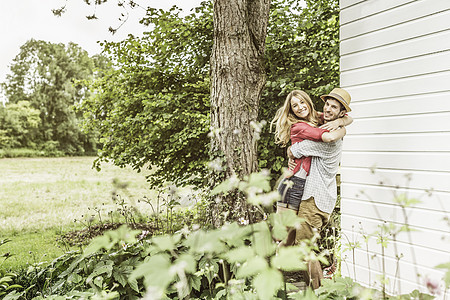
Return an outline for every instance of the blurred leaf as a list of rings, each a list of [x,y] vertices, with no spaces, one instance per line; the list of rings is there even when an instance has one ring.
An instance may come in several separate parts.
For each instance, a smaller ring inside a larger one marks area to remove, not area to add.
[[[181,239],[181,234],[175,234],[173,235],[156,236],[151,239],[151,240],[154,245],[162,251],[169,251],[174,250]]]
[[[267,269],[269,266],[267,262],[264,258],[258,256],[254,256],[251,258],[239,267],[237,272],[236,274],[236,278],[246,278],[260,273]]]
[[[226,252],[224,256],[228,262],[233,263],[240,262],[244,262],[255,256],[255,253],[251,247],[247,246],[241,246],[243,247],[236,248]]]
[[[271,233],[268,227],[266,222],[262,222],[254,224],[253,225],[255,231],[253,238],[253,242],[252,246],[256,254],[261,257],[267,257],[275,253],[276,246],[272,238]]]
[[[283,278],[280,272],[274,269],[266,269],[257,275],[253,281],[253,284],[256,290],[258,297],[263,300],[268,299],[273,299],[274,294],[283,286]]]
[[[271,265],[275,268],[287,271],[306,270],[306,265],[304,261],[304,256],[301,251],[299,247],[296,247],[283,247],[279,248],[277,255],[271,258]]]

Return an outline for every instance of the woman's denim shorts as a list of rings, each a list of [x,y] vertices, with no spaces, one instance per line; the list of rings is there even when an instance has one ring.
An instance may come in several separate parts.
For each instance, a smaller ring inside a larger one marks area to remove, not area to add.
[[[304,187],[306,179],[298,177],[292,176],[292,177],[283,179],[278,187],[278,191],[281,196],[281,200],[276,205],[296,210],[298,210],[300,205],[301,199],[304,191]]]

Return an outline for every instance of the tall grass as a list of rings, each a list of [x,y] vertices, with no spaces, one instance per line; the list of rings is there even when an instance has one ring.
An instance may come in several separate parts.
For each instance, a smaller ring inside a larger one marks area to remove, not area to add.
[[[150,189],[144,176],[149,172],[138,173],[130,168],[121,168],[108,164],[103,165],[102,170],[98,172],[91,168],[94,157],[61,157],[59,158],[6,158],[0,159],[0,239],[8,238],[12,240],[2,251],[9,252],[14,255],[3,264],[4,268],[10,267],[17,268],[33,262],[35,258],[47,257],[51,258],[63,252],[55,246],[55,240],[58,234],[79,228],[81,224],[73,221],[89,218],[95,208],[104,212],[113,209],[112,195],[119,193],[131,203],[140,207],[143,211],[151,209],[148,205],[139,204],[137,200],[145,196],[152,198],[155,192]],[[116,188],[119,184],[121,188],[119,192]]]

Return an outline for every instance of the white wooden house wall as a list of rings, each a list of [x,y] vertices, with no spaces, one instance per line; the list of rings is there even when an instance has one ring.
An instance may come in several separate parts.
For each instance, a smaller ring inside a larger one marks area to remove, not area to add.
[[[342,247],[346,249],[346,242],[359,240],[362,247],[353,253],[346,250],[341,268],[343,275],[355,278],[360,284],[373,286],[383,272],[383,261],[386,275],[389,279],[388,292],[393,294],[408,293],[415,289],[425,291],[424,278],[441,279],[444,271],[433,268],[439,264],[450,261],[450,39],[450,0],[340,0],[340,26],[341,84],[352,96],[352,116],[356,121],[347,128],[341,165],[341,200],[343,238]],[[407,209],[408,223],[414,231],[396,236],[397,243],[389,242],[383,260],[381,246],[374,237],[369,238],[368,253],[361,233],[373,233],[385,222],[400,226],[405,222],[401,208],[393,202],[394,196],[405,192],[408,197],[419,199],[421,203]],[[401,255],[398,266],[396,255]]]

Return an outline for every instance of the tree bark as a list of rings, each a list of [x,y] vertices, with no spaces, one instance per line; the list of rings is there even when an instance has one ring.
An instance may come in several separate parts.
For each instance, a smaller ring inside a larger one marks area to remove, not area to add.
[[[240,178],[253,172],[257,171],[257,141],[253,133],[251,122],[257,120],[260,96],[265,83],[264,55],[270,4],[270,0],[214,0],[214,43],[211,58],[211,124],[213,131],[211,146],[211,153],[215,156],[224,158],[224,174],[226,178],[235,175]],[[221,197],[216,202],[216,215],[226,210],[231,213],[227,217],[235,220],[240,217],[249,218],[248,208],[244,199],[237,200],[235,196]]]

